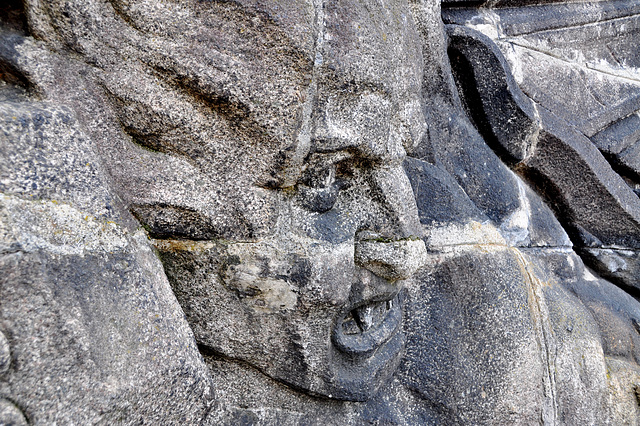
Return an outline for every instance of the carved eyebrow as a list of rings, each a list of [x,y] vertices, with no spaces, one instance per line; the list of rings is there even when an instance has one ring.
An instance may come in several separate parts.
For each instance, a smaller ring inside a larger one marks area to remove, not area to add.
[[[342,92],[363,93],[363,92],[377,94],[386,99],[392,99],[392,89],[388,85],[388,84],[382,81],[368,80],[356,80],[355,78],[345,79],[337,73],[333,72],[335,80],[336,88]]]
[[[325,167],[336,164],[347,159],[353,158],[354,154],[348,150],[338,150],[331,152],[315,152],[309,155],[309,156],[305,162],[308,168],[320,168]]]

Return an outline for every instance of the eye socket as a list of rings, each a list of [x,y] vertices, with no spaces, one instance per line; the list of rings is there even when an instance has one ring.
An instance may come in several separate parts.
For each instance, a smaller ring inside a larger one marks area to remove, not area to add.
[[[336,168],[335,164],[330,164],[329,166],[319,167],[309,167],[306,171],[301,180],[301,183],[309,187],[314,188],[325,188],[331,186],[335,182],[336,176]]]
[[[336,164],[331,164],[329,167],[309,169],[298,186],[298,192],[299,200],[303,207],[308,210],[314,212],[323,213],[332,209],[336,202],[340,190],[347,186],[344,180],[337,177],[336,168]]]

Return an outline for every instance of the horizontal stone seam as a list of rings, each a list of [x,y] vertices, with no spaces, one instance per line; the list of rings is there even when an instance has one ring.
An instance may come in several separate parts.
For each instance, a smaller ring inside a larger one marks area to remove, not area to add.
[[[578,29],[582,28],[586,26],[595,26],[599,24],[612,22],[613,21],[633,18],[640,17],[640,13],[633,13],[633,14],[622,16],[618,16],[606,19],[593,21],[591,22],[586,22],[574,25],[556,27],[547,29],[535,30],[527,32],[521,32],[509,34],[510,37],[515,37],[523,35],[530,35],[554,31],[569,29]]]
[[[530,50],[542,54],[569,64],[574,64],[580,65],[581,63],[571,61],[567,59],[554,55],[550,52],[549,52],[526,45],[519,43],[513,38],[506,38],[499,41],[501,41],[513,44],[524,49]],[[638,79],[626,77],[621,75],[604,71],[604,70],[591,67],[585,62],[584,67],[590,70],[617,78],[623,79],[636,82],[640,82],[640,78]]]

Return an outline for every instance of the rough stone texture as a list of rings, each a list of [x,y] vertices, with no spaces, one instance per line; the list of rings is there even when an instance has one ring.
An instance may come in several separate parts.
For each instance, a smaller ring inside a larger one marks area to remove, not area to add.
[[[4,334],[0,332],[0,374],[8,372],[11,362],[11,350],[8,342]]]
[[[637,424],[640,420],[640,256],[639,65],[637,1],[561,2],[550,0],[490,1],[447,0],[169,1],[147,0],[11,0],[0,6],[0,424],[337,424],[542,424],[546,425]]]
[[[134,223],[108,189],[105,177],[88,141],[71,112],[47,103],[15,99],[3,102],[0,137],[3,158],[0,176],[3,193],[0,200],[1,227],[0,290],[2,296],[0,322],[11,361],[2,372],[0,393],[23,410],[29,422],[38,424],[130,421],[169,422],[192,421],[201,417],[206,410],[212,387],[188,326],[142,230],[129,226]]]
[[[511,26],[517,13],[513,10],[504,16],[506,25],[502,26],[502,11],[473,15],[468,9],[461,13],[453,10],[446,20],[460,24],[468,23],[474,29],[456,25],[449,26],[450,40],[449,52],[452,56],[454,73],[461,87],[461,97],[480,132],[494,144],[494,149],[549,200],[572,237],[577,249],[594,269],[625,287],[639,287],[632,271],[636,268],[639,225],[640,204],[636,193],[632,165],[637,129],[634,125],[638,87],[634,72],[635,51],[614,60],[616,50],[625,51],[632,42],[625,36],[637,33],[636,26],[626,23],[627,18],[620,18],[619,26],[622,36],[613,41],[604,36],[596,41],[589,35],[592,27],[608,26],[610,22],[598,23],[598,15],[591,11],[592,25],[570,29],[577,35],[569,37],[558,23],[546,22],[550,26],[530,29]],[[561,17],[570,14],[563,6],[545,6],[543,10]],[[633,14],[635,9],[626,3],[617,10],[620,15]],[[571,47],[561,42],[566,38],[579,40]],[[592,45],[605,46],[609,56],[597,49],[589,49]],[[519,18],[527,15],[529,9],[521,8]],[[588,47],[579,41],[587,37]]]
[[[24,416],[18,407],[9,401],[4,399],[0,399],[0,419],[3,425],[23,426],[28,424]]]

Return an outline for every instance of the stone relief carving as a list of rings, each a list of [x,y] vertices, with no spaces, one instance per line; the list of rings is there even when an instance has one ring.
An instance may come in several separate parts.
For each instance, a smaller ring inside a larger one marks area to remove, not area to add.
[[[573,2],[359,1],[302,1],[12,0],[0,11],[0,423],[307,424],[632,424],[638,420],[640,313],[636,289],[638,213],[634,147],[637,142],[637,6],[630,1]]]

